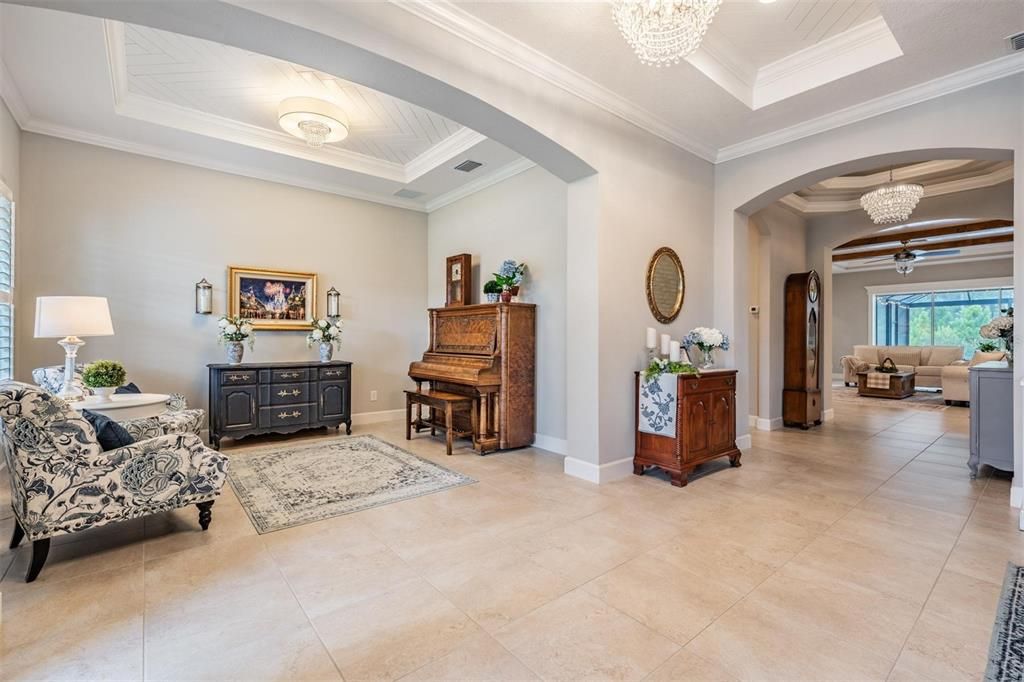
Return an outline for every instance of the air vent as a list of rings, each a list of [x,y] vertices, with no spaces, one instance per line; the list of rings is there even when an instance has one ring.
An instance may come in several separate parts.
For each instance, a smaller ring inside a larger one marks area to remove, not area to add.
[[[395,196],[406,199],[415,199],[420,197],[424,195],[424,192],[417,191],[408,189],[400,189],[394,193],[394,197]]]
[[[1009,43],[1012,50],[1017,51],[1024,50],[1024,32],[1020,32],[1010,36],[1009,35],[1007,39]]]
[[[467,172],[471,172],[483,165],[482,163],[470,160],[465,160],[453,168],[458,171]]]

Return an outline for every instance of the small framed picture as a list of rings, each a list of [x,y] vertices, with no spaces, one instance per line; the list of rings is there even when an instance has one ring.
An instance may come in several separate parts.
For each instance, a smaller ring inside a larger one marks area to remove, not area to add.
[[[249,318],[256,330],[305,330],[315,317],[317,282],[317,274],[278,270],[231,266],[228,273],[229,314]]]

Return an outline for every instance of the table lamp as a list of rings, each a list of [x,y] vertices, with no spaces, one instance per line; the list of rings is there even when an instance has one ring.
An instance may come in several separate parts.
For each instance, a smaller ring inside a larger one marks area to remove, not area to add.
[[[44,296],[36,299],[35,338],[59,338],[58,344],[63,347],[66,353],[63,385],[59,397],[68,401],[81,400],[84,396],[82,390],[74,386],[75,362],[78,350],[85,342],[79,337],[108,336],[114,333],[107,299],[102,297],[70,296]]]

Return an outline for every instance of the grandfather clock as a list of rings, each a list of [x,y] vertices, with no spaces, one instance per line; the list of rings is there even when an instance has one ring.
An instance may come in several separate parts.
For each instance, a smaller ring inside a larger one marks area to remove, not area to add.
[[[820,425],[822,420],[821,367],[820,356],[822,345],[820,317],[821,313],[821,285],[819,275],[812,269],[808,272],[791,274],[787,277],[785,287],[783,422],[785,426],[807,429],[814,425]]]

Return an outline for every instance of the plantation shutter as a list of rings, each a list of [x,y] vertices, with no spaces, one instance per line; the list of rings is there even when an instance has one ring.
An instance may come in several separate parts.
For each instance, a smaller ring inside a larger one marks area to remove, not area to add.
[[[13,233],[14,207],[10,197],[0,184],[0,380],[12,379],[13,373],[13,286]]]

